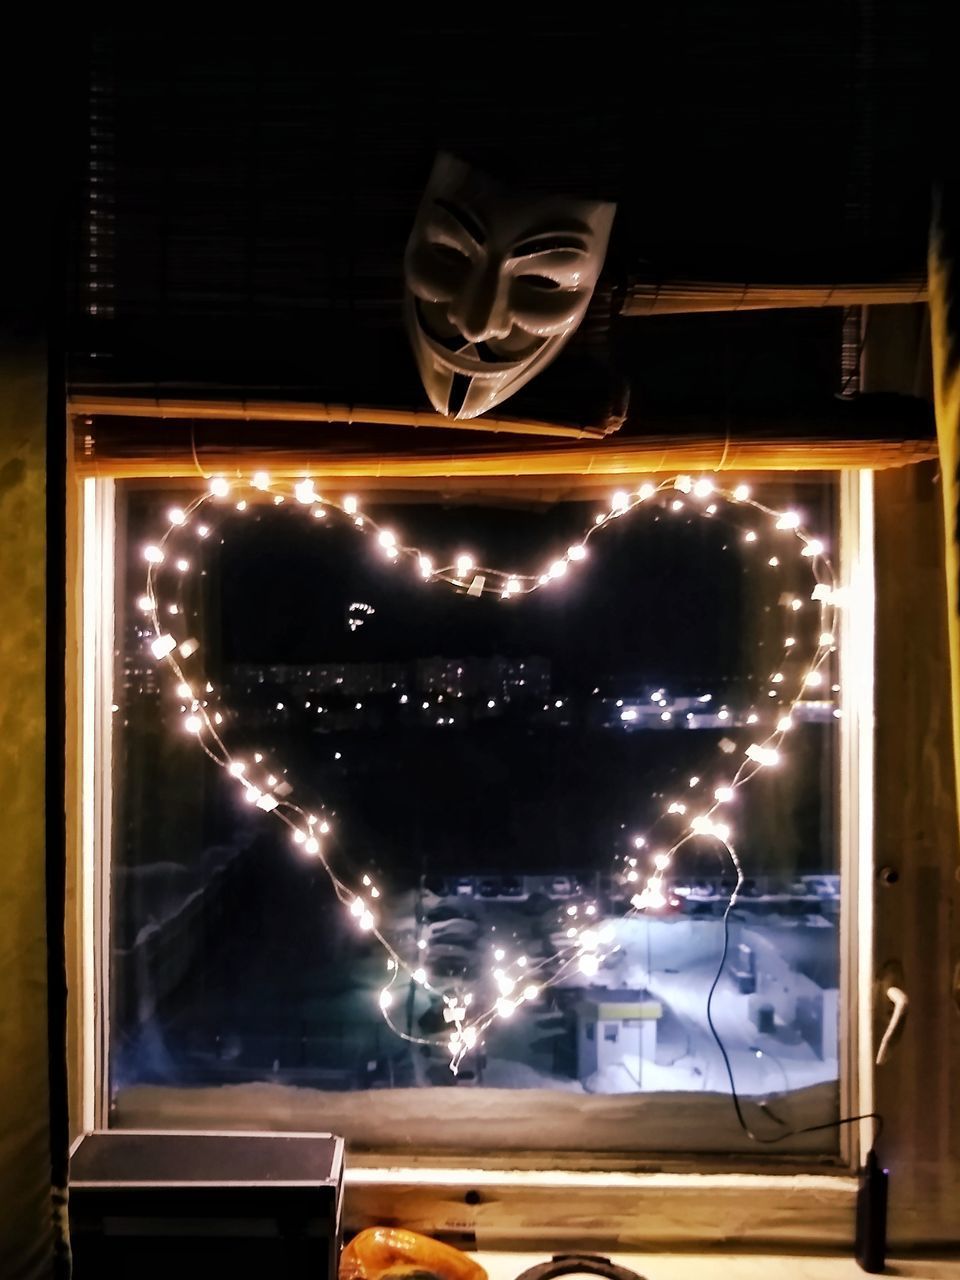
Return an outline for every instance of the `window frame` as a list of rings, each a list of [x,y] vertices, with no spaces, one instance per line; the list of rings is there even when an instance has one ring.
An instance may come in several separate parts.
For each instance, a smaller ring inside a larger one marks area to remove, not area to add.
[[[872,1140],[872,1122],[840,1127],[839,1157],[720,1157],[689,1155],[615,1157],[471,1152],[462,1158],[353,1154],[347,1171],[348,1217],[356,1226],[383,1216],[389,1207],[408,1224],[429,1230],[473,1234],[478,1241],[561,1239],[567,1223],[578,1221],[577,1241],[681,1240],[723,1238],[731,1211],[737,1213],[747,1187],[755,1207],[745,1239],[794,1238],[816,1238],[827,1244],[848,1241],[856,1171]],[[76,477],[75,501],[76,655],[71,677],[79,711],[74,727],[78,790],[75,840],[80,982],[73,1015],[79,1025],[74,1073],[83,1130],[109,1127],[110,968],[109,964],[110,864],[113,758],[111,729],[116,488],[113,478]],[[848,600],[840,656],[840,679],[844,694],[840,736],[841,963],[840,1114],[853,1116],[873,1110],[874,1086],[871,1052],[873,1016],[873,788],[874,618],[873,473],[869,469],[839,469],[840,579]],[[663,1235],[664,1203],[678,1211]],[[570,1211],[569,1194],[594,1226]]]

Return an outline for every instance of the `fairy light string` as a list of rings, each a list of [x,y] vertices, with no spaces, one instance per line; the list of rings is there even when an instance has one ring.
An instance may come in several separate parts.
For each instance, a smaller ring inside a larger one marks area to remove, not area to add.
[[[439,583],[469,597],[492,596],[506,602],[552,588],[554,583],[583,572],[594,542],[614,523],[653,505],[668,513],[716,517],[723,502],[726,516],[748,515],[733,524],[745,545],[764,543],[768,566],[778,568],[792,551],[809,572],[810,595],[782,598],[788,623],[811,603],[818,609],[816,646],[801,660],[802,646],[793,634],[784,635],[781,665],[763,683],[778,712],[773,730],[749,744],[733,774],[717,786],[693,775],[684,794],[670,799],[644,835],[634,837],[635,855],[625,856],[620,881],[631,894],[627,917],[663,910],[668,904],[668,876],[677,853],[693,840],[712,840],[729,860],[737,878],[726,905],[729,913],[745,881],[728,814],[737,793],[759,774],[782,762],[784,742],[795,726],[795,712],[807,694],[824,686],[842,599],[823,540],[805,531],[797,511],[775,509],[754,498],[746,485],[727,488],[706,477],[677,476],[616,491],[576,542],[532,572],[480,564],[465,550],[449,562],[426,549],[402,541],[398,533],[361,510],[357,497],[319,495],[312,478],[272,480],[266,472],[255,472],[248,481],[213,477],[207,490],[182,507],[171,507],[163,534],[144,548],[147,587],[136,603],[154,629],[148,643],[155,659],[171,673],[181,704],[183,730],[194,737],[206,756],[235,780],[244,800],[284,824],[297,851],[318,861],[358,931],[377,940],[386,956],[388,979],[376,997],[383,1020],[400,1039],[419,1045],[446,1044],[454,1074],[494,1022],[511,1018],[519,1008],[575,972],[591,979],[618,946],[614,924],[595,922],[596,905],[568,904],[555,954],[533,960],[496,946],[491,971],[476,983],[431,983],[419,948],[411,959],[380,929],[383,895],[368,873],[353,887],[338,874],[327,856],[330,821],[296,803],[282,770],[255,751],[251,760],[236,757],[220,735],[224,715],[210,706],[213,687],[200,671],[200,644],[194,637],[175,633],[186,611],[160,597],[160,572],[181,582],[191,573],[198,546],[214,532],[210,511],[227,508],[242,514],[256,501],[290,502],[317,520],[341,519],[374,544],[387,561],[412,568],[423,583]],[[442,1002],[444,1030],[439,1037],[413,1036],[396,1025],[392,1015],[400,976]],[[649,850],[650,835],[664,822],[680,830],[661,850]],[[751,711],[744,723],[759,726],[760,716]]]

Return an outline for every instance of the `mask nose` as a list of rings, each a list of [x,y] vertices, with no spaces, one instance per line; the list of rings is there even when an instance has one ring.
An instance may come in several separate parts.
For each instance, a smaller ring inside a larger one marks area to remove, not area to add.
[[[477,343],[507,337],[513,328],[506,303],[506,289],[501,287],[501,280],[497,264],[489,264],[472,275],[467,282],[462,293],[452,301],[448,314],[451,321],[469,342]]]

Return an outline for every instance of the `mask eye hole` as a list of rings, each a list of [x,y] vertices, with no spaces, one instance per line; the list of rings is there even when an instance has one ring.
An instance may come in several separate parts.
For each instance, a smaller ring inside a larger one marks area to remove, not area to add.
[[[517,277],[520,282],[527,286],[538,290],[549,291],[556,290],[560,288],[559,284],[556,280],[543,276],[531,274],[525,274]]]
[[[445,241],[432,241],[431,246],[432,253],[445,265],[456,267],[461,267],[469,263],[469,258],[465,253],[455,246]]]

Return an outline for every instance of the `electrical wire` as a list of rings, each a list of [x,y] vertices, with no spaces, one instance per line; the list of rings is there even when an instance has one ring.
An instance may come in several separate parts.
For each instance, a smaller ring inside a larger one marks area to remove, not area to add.
[[[754,1132],[744,1114],[742,1102],[737,1090],[731,1061],[727,1049],[713,1020],[712,1007],[713,998],[720,981],[728,956],[730,936],[729,919],[744,878],[739,861],[734,858],[734,866],[737,872],[737,883],[731,894],[723,914],[723,941],[720,959],[708,995],[706,1005],[706,1015],[708,1026],[722,1058],[730,1089],[731,1099],[739,1126],[751,1141],[764,1145],[773,1145],[798,1136],[835,1129],[865,1120],[875,1120],[874,1145],[883,1132],[883,1118],[879,1111],[844,1117],[820,1124],[788,1129],[784,1132],[773,1136],[761,1136]]]

